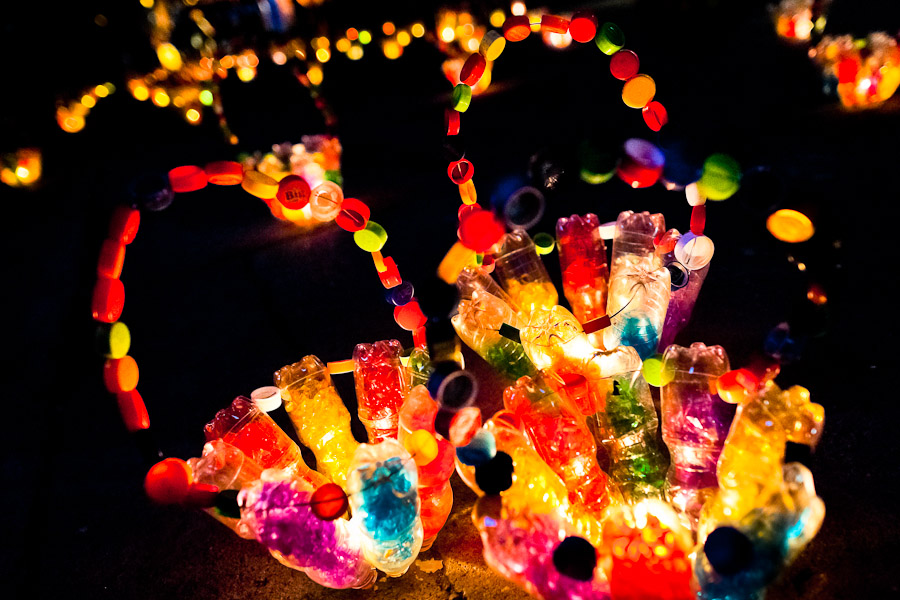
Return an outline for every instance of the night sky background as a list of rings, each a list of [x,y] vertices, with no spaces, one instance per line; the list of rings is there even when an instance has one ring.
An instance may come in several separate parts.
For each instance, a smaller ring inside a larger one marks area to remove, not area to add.
[[[0,24],[0,154],[31,145],[43,151],[43,180],[36,189],[0,188],[7,348],[2,374],[9,409],[2,441],[3,508],[1,572],[14,597],[195,598],[481,597],[500,588],[477,588],[474,571],[448,569],[440,581],[408,574],[377,592],[331,592],[276,564],[260,545],[239,539],[202,513],[150,505],[140,488],[146,469],[141,443],[185,459],[202,451],[202,426],[234,397],[269,384],[275,369],[313,353],[326,362],[349,358],[356,343],[397,337],[407,347],[412,336],[396,327],[369,258],[334,224],[304,231],[273,219],[264,204],[239,189],[214,187],[178,196],[166,212],[144,212],[138,238],[128,249],[123,279],[127,296],[122,320],[132,329],[132,354],[141,366],[140,389],[151,415],[153,438],[136,441],[122,427],[114,399],[104,390],[89,309],[97,256],[113,206],[129,201],[129,184],[144,174],[223,159],[326,131],[323,119],[289,70],[262,59],[256,79],[244,84],[232,75],[221,86],[226,115],[241,143],[226,145],[209,110],[201,126],[191,127],[175,112],[133,99],[125,87],[126,75],[155,69],[144,12],[137,0],[101,2],[20,3],[4,6]],[[779,385],[803,384],[826,410],[825,434],[814,454],[794,456],[809,464],[827,511],[821,533],[769,594],[771,599],[885,598],[897,594],[898,526],[896,356],[896,274],[890,262],[897,256],[900,96],[872,111],[850,112],[822,93],[819,69],[806,55],[807,47],[779,41],[763,1],[633,1],[593,3],[602,20],[619,23],[669,111],[670,124],[656,135],[620,99],[620,83],[608,74],[608,59],[591,44],[556,52],[532,37],[508,48],[495,65],[490,93],[476,98],[463,118],[464,142],[483,199],[505,177],[524,174],[538,152],[568,169],[558,190],[548,192],[546,217],[530,232],[552,232],[557,217],[594,211],[605,222],[626,209],[664,212],[668,226],[687,230],[690,212],[683,195],[660,187],[634,191],[617,179],[595,187],[576,180],[568,157],[583,138],[615,144],[634,136],[697,153],[729,152],[745,169],[742,190],[731,199],[709,205],[707,233],[716,243],[716,255],[690,324],[676,341],[724,345],[736,369],[760,353],[768,331],[782,321],[809,335],[801,359],[783,368]],[[389,62],[372,43],[357,63],[336,54],[326,66],[321,92],[336,113],[346,194],[365,200],[390,236],[385,250],[415,286],[429,316],[448,311],[454,294],[433,273],[456,237],[458,193],[447,178],[441,126],[451,87],[439,70],[444,56],[426,40],[414,40],[399,60]],[[378,30],[383,22],[431,24],[439,2],[332,2],[308,13],[297,6],[297,34],[309,39],[324,21],[332,38],[349,26]],[[900,3],[886,0],[834,0],[826,34],[900,31]],[[478,565],[480,545],[466,513],[475,496],[454,476],[458,507],[428,557]],[[98,102],[81,133],[65,134],[55,123],[55,104],[105,80],[117,84],[118,92]],[[818,231],[810,241],[793,247],[777,241],[765,230],[765,218],[777,206],[809,209]],[[488,414],[499,406],[502,385],[471,352],[466,357],[483,384],[479,403]],[[810,283],[822,284],[829,298],[824,310],[815,310],[805,296]],[[337,376],[337,387],[353,413],[356,405],[351,376]],[[482,23],[499,2],[471,2],[468,7]],[[266,35],[248,25],[243,42],[258,46]],[[544,261],[561,292],[556,253]],[[569,11],[585,3],[547,2],[550,11]]]

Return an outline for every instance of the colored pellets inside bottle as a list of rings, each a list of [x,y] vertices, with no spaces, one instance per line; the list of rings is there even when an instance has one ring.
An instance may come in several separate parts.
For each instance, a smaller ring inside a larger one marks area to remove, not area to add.
[[[638,353],[642,360],[653,356],[656,352],[659,339],[659,331],[648,318],[641,316],[627,316],[622,327],[621,338],[621,345],[633,347]]]

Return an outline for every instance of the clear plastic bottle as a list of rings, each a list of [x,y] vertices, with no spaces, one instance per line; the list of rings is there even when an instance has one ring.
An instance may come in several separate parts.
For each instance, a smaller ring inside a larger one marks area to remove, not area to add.
[[[376,444],[386,439],[397,437],[399,410],[408,392],[407,374],[406,369],[401,363],[402,346],[398,340],[386,340],[368,344],[358,344],[353,351],[355,385],[358,404],[358,416],[367,430],[369,443]]]
[[[317,469],[336,484],[344,487],[353,454],[358,445],[350,430],[350,414],[334,387],[330,376],[324,364],[315,356],[309,355],[298,362],[284,367],[274,374],[275,385],[280,389],[286,410],[302,443],[312,450],[316,458]]]
[[[219,439],[205,443],[201,457],[188,459],[188,463],[191,468],[194,481],[203,484],[215,485],[220,491],[231,490],[238,490],[258,479],[264,469],[251,460],[238,448]],[[244,526],[240,526],[239,518],[225,516],[215,508],[206,508],[205,512],[237,533],[240,537],[252,539],[256,536]]]
[[[219,411],[213,420],[205,426],[204,431],[207,441],[221,440],[239,449],[250,459],[264,469],[288,469],[296,475],[311,481],[326,482],[325,477],[309,468],[304,462],[299,447],[266,413],[262,411],[248,398],[239,395],[228,408]]]
[[[600,223],[596,215],[590,213],[583,216],[577,215],[559,219],[556,226],[557,244],[562,275],[564,295],[571,305],[573,314],[582,323],[604,316],[606,312],[608,281],[609,277],[605,244],[599,232]]]
[[[716,379],[729,370],[728,358],[722,346],[707,346],[699,342],[686,347],[671,344],[664,354],[662,370],[664,378],[668,380],[661,390],[662,437],[670,451],[671,463],[667,477],[666,490],[668,499],[695,529],[702,505],[712,491],[717,487],[716,466],[735,413],[735,407],[723,401],[716,392]]]
[[[292,479],[289,473],[269,470],[264,472],[262,478],[246,486],[239,494],[238,501],[241,508],[241,522],[282,564],[305,573],[315,582],[327,587],[341,589],[353,588],[358,589],[370,587],[375,582],[376,572],[364,557],[360,535],[346,519],[324,520],[314,514],[310,504],[314,488],[302,480]]]
[[[355,453],[349,474],[347,490],[353,513],[351,523],[361,532],[363,552],[367,560],[389,576],[396,577],[405,573],[418,555],[424,539],[417,486],[418,481],[416,467],[409,453],[395,439],[387,439],[377,445],[361,444]]]
[[[509,305],[499,298],[485,291],[474,290],[470,299],[463,299],[459,302],[457,314],[452,317],[451,322],[460,339],[504,377],[513,381],[525,375],[534,375],[536,371],[526,355],[521,343],[500,335],[501,326],[506,324],[518,329],[522,327],[517,315]]]
[[[421,507],[420,514],[423,526],[424,541],[421,552],[429,549],[449,516],[453,503],[453,493],[448,479],[453,475],[456,454],[454,446],[435,431],[435,421],[439,408],[424,386],[417,386],[410,391],[399,412],[398,441],[403,444],[408,436],[420,429],[426,430],[436,438],[438,447],[438,454],[432,461],[424,465],[417,465],[418,488]]]
[[[546,269],[536,251],[534,242],[524,230],[506,233],[492,249],[495,267],[495,274],[501,285],[521,311],[529,315],[538,308],[550,308],[558,303],[558,293],[550,279]]]

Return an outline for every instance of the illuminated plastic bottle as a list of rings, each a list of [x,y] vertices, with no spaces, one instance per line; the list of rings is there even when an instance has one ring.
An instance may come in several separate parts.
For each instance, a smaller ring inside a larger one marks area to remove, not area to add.
[[[590,394],[593,405],[587,421],[596,441],[606,449],[610,462],[609,471],[610,479],[615,483],[626,502],[633,504],[647,498],[663,500],[667,463],[657,444],[658,421],[649,388],[638,367],[634,370],[611,373],[606,378],[589,380]]]
[[[529,593],[544,600],[596,599],[609,600],[609,585],[601,568],[595,568],[591,580],[583,581],[561,574],[554,564],[553,555],[557,547],[572,531],[564,519],[556,515],[529,512],[510,513],[502,504],[499,496],[484,496],[477,501],[472,514],[473,521],[480,534],[483,544],[485,562],[500,575],[522,587]]]
[[[824,517],[824,504],[816,494],[811,472],[800,463],[789,463],[784,465],[780,491],[739,519],[728,519],[702,537],[696,555],[694,570],[700,589],[698,596],[701,600],[763,599],[767,585],[776,579],[818,532]],[[722,546],[721,533],[732,534],[725,537],[730,560],[723,563],[714,550]],[[726,538],[737,538],[745,547],[742,561],[734,561],[734,546],[741,547]]]
[[[322,520],[313,513],[310,504],[314,488],[303,482],[276,471],[266,471],[262,479],[252,483],[242,490],[238,498],[241,509],[241,521],[254,535],[284,565],[304,572],[315,582],[327,587],[340,589],[369,587],[374,583],[376,572],[363,556],[360,536],[346,519]]]
[[[717,486],[716,465],[734,416],[734,407],[720,399],[716,392],[716,379],[730,369],[728,359],[723,347],[694,343],[688,348],[675,345],[669,346],[664,354],[662,370],[665,383],[661,390],[662,437],[670,451],[671,463],[667,477],[666,492],[670,502],[695,526],[707,494]]]
[[[219,411],[213,420],[204,427],[205,438],[209,442],[220,439],[242,451],[251,460],[262,468],[287,469],[297,476],[317,484],[326,482],[325,477],[309,468],[302,458],[299,446],[264,412],[260,410],[250,399],[239,395],[228,408]]]
[[[495,273],[501,285],[523,312],[529,315],[538,308],[550,308],[558,303],[558,293],[550,279],[545,267],[536,252],[534,243],[525,231],[514,231],[503,236],[492,249],[495,267]]]
[[[497,297],[483,291],[475,290],[469,300],[460,300],[457,314],[452,317],[451,322],[460,339],[487,362],[500,374],[510,380],[515,380],[522,376],[535,374],[535,369],[525,354],[521,343],[500,335],[499,331],[504,324],[519,328],[520,322],[510,306]]]
[[[261,467],[250,459],[238,448],[218,439],[204,444],[202,458],[192,458],[187,461],[191,468],[194,481],[203,484],[215,485],[221,492],[227,490],[238,490],[258,479],[263,471]],[[238,518],[226,516],[215,508],[206,508],[205,512],[233,530],[241,537],[252,539],[256,536],[246,527],[240,527]]]
[[[673,247],[673,251],[660,255],[665,266],[677,262],[670,269],[672,287],[664,324],[658,347],[663,350],[673,343],[676,336],[689,322],[700,291],[708,273],[711,262],[707,262],[697,269],[689,260],[687,265],[677,260]],[[681,236],[677,230],[672,229],[666,234],[669,238],[670,245],[677,242]]]
[[[503,290],[489,274],[485,272],[482,268],[474,266],[468,266],[461,271],[456,281],[457,288],[460,299],[471,299],[473,292],[478,291],[486,292],[500,299],[504,302],[509,305],[513,312],[521,314],[521,310],[512,297]]]
[[[665,232],[663,215],[645,212],[637,213],[627,211],[620,213],[617,221],[613,246],[607,304],[607,311],[613,322],[603,333],[603,345],[608,349],[622,344],[635,347],[642,359],[652,356],[656,351],[664,322],[670,293],[671,279],[668,270],[663,267],[661,259],[655,252],[655,240]]]
[[[345,488],[347,474],[353,454],[358,445],[351,432],[350,425],[350,415],[333,384],[325,365],[316,356],[308,355],[298,362],[284,367],[274,374],[274,383],[280,389],[286,410],[302,443],[312,450],[316,458],[317,469],[335,483]]]
[[[522,430],[520,421],[515,414],[502,409],[484,424],[484,429],[491,433],[495,441],[497,451],[505,452],[512,458],[514,470],[512,487],[500,493],[505,508],[512,514],[518,514],[527,510],[534,514],[549,514],[564,518],[583,536],[594,544],[598,544],[603,540],[599,519],[578,506],[572,504],[565,484],[536,451],[530,440]],[[475,482],[475,468],[462,463],[457,459],[457,471],[465,483],[479,496],[485,495]]]
[[[695,596],[691,588],[692,580],[692,569],[690,555],[693,548],[693,538],[690,530],[683,527],[676,512],[666,503],[656,500],[645,500],[632,507],[619,506],[612,509],[608,519],[603,524],[604,544],[601,548],[602,554],[607,554],[611,567],[609,575],[612,596],[617,600],[694,600]]]
[[[778,499],[788,493],[782,471],[787,441],[814,446],[821,435],[824,419],[824,410],[821,405],[811,402],[809,391],[801,386],[794,386],[782,391],[773,381],[767,380],[760,390],[737,395],[730,393],[724,397],[728,400],[741,400],[717,465],[718,491],[703,507],[699,531],[701,539],[713,529],[726,521],[736,522],[755,509],[779,503],[790,506],[788,497]]]
[[[398,340],[389,340],[366,344],[357,344],[353,353],[355,382],[359,417],[367,430],[369,442],[375,444],[390,438],[397,439],[399,411],[408,391],[406,368],[401,363],[402,346]]]
[[[594,515],[600,515],[611,501],[608,489],[608,478],[597,463],[595,442],[582,417],[546,385],[542,378],[534,379],[526,376],[519,379],[514,386],[507,387],[504,393],[504,407],[516,415],[538,453],[566,484],[571,502],[579,504]]]
[[[456,453],[455,448],[435,431],[434,422],[439,408],[437,403],[433,400],[425,387],[420,385],[412,389],[400,409],[398,439],[402,445],[413,432],[424,429],[437,438],[438,456],[425,465],[417,465],[420,511],[424,538],[422,551],[428,550],[449,516],[453,503],[453,495],[449,480],[454,470]]]
[[[608,279],[609,279],[605,244],[599,233],[599,220],[596,215],[590,213],[583,216],[573,215],[569,218],[560,218],[556,226],[557,242],[562,273],[564,295],[569,302],[577,319],[582,323],[604,316],[606,312]]]
[[[427,349],[415,347],[411,352],[406,366],[408,386],[410,390],[419,385],[426,385],[429,377],[434,368]]]
[[[363,536],[363,552],[368,561],[388,575],[395,577],[404,574],[420,552],[423,540],[423,529],[420,517],[416,467],[410,455],[397,440],[389,438],[377,445],[361,444],[354,455],[352,467],[349,473],[347,490],[353,513],[351,524],[356,526]]]
[[[604,373],[621,372],[622,365],[632,365],[633,369],[639,368],[639,359],[630,352],[603,352],[594,347],[575,316],[562,306],[557,305],[547,309],[538,309],[532,315],[527,325],[520,332],[523,348],[534,365],[541,370],[551,369],[558,373],[578,374],[587,377],[602,377]]]

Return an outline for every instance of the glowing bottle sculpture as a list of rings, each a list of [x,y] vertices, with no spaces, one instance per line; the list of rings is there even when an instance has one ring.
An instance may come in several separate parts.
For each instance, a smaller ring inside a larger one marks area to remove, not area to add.
[[[656,351],[664,322],[671,289],[671,275],[655,252],[654,242],[664,231],[664,221],[662,215],[627,211],[619,215],[614,238],[607,304],[607,312],[611,318],[611,326],[603,331],[603,345],[608,348],[624,345],[635,347],[642,359],[652,356]]]
[[[390,576],[399,576],[405,573],[417,556],[423,543],[423,529],[420,517],[416,467],[409,454],[397,441],[389,438],[376,445],[361,444],[354,455],[351,469],[349,473],[347,490],[353,513],[351,524],[355,525],[363,535],[362,543],[364,555],[369,562]]]
[[[220,439],[242,451],[244,455],[263,469],[289,470],[296,477],[302,478],[314,485],[319,485],[327,481],[321,474],[309,468],[302,458],[299,446],[264,412],[259,409],[250,399],[239,395],[228,408],[219,411],[213,420],[204,427],[205,439],[210,442]]]
[[[358,414],[367,431],[369,442],[375,444],[390,438],[397,439],[399,411],[408,391],[406,368],[401,363],[402,346],[398,340],[388,340],[367,344],[358,344],[353,351],[354,374],[358,404]]]
[[[346,485],[347,474],[353,454],[358,445],[351,432],[350,425],[350,415],[333,384],[325,365],[315,356],[309,355],[298,362],[284,367],[274,374],[275,385],[280,389],[286,410],[302,443],[312,450],[316,458],[317,469],[333,482],[343,487]]]
[[[599,515],[611,502],[608,490],[608,478],[597,463],[595,442],[582,417],[546,385],[542,378],[523,377],[504,391],[504,406],[517,417],[538,453],[566,484],[571,502],[579,504],[592,514]]]
[[[315,582],[327,587],[340,589],[368,587],[374,583],[376,572],[363,556],[360,536],[345,519],[323,520],[314,514],[310,504],[314,489],[303,481],[289,478],[288,474],[275,471],[266,471],[261,479],[250,484],[239,493],[238,501],[241,506],[241,521],[254,535],[284,565],[304,572]]]
[[[411,390],[399,412],[399,424],[398,439],[402,445],[415,431],[424,430],[432,434],[437,439],[437,456],[426,464],[419,464],[417,468],[420,509],[424,539],[422,551],[428,550],[450,514],[453,504],[453,495],[449,480],[454,470],[456,453],[453,445],[436,433],[434,423],[439,408],[437,403],[433,400],[425,387],[420,385]]]
[[[511,307],[496,296],[482,290],[474,290],[470,299],[462,299],[458,306],[458,313],[452,317],[451,322],[460,339],[487,362],[500,374],[510,380],[515,380],[522,376],[535,374],[535,370],[525,353],[521,343],[500,335],[501,327],[505,324],[519,329],[521,324]]]
[[[604,316],[606,312],[608,279],[609,279],[605,244],[599,233],[599,220],[595,214],[587,214],[583,216],[573,215],[568,218],[560,218],[556,224],[557,241],[563,284],[564,295],[569,302],[577,319],[582,323]]]
[[[558,293],[550,279],[546,269],[536,251],[534,243],[525,231],[515,231],[504,235],[492,250],[494,256],[495,274],[501,285],[512,298],[515,303],[524,313],[529,314],[539,308],[550,308],[558,303]]]
[[[716,466],[735,412],[734,406],[723,401],[716,393],[716,379],[730,369],[724,348],[695,343],[688,348],[674,345],[666,349],[662,365],[663,376],[667,381],[661,390],[662,438],[670,450],[671,464],[667,477],[666,491],[669,501],[695,526],[708,491],[717,487]]]

